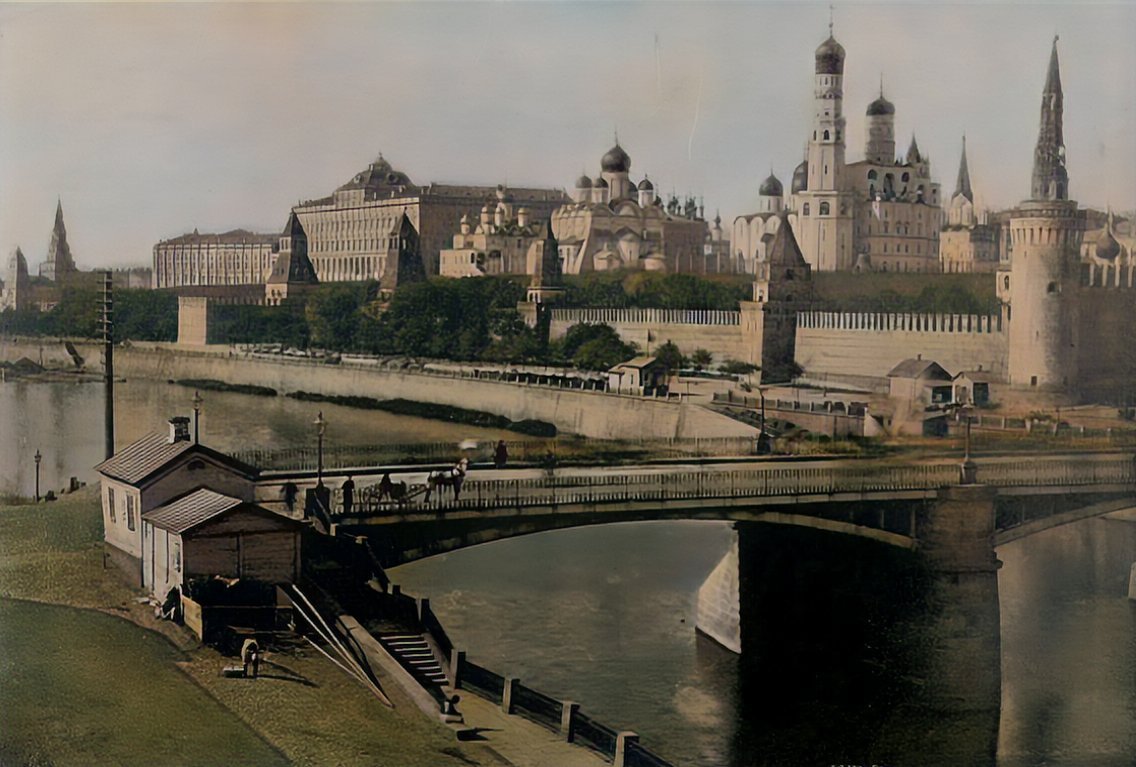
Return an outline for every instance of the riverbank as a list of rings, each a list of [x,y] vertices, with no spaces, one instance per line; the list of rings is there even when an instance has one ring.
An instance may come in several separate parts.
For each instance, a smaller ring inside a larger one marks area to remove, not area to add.
[[[8,712],[23,707],[25,728],[10,718],[0,730],[0,763],[14,763],[91,764],[91,743],[116,743],[113,764],[230,764],[228,739],[244,740],[247,750],[239,753],[241,764],[350,765],[499,765],[509,763],[481,744],[459,743],[443,725],[426,720],[391,680],[382,680],[396,707],[388,710],[360,686],[313,651],[266,652],[262,676],[256,680],[222,678],[220,668],[234,661],[200,645],[183,627],[154,619],[151,607],[134,601],[138,594],[121,583],[113,570],[103,569],[101,516],[97,491],[93,487],[52,504],[0,506],[0,595],[10,614],[26,601],[76,608],[71,615],[32,610],[36,615],[15,622],[24,651],[34,660],[40,651],[55,660],[43,666],[49,673],[21,685],[7,683],[19,669],[9,657],[3,661],[5,684],[0,690],[0,705]],[[184,719],[210,715],[200,693],[225,709],[217,719],[243,723],[244,731],[201,731],[198,739],[187,743]],[[157,723],[142,715],[119,715],[155,692],[177,714]],[[152,643],[159,638],[164,649],[139,658],[121,642]],[[114,659],[123,658],[150,672],[146,675],[120,673]],[[167,753],[146,749],[148,739],[177,745]],[[136,624],[127,631],[106,623],[108,615]],[[83,694],[99,698],[95,706],[75,706],[72,701]],[[123,738],[139,740],[133,750],[118,743]],[[175,667],[184,674],[166,674]]]

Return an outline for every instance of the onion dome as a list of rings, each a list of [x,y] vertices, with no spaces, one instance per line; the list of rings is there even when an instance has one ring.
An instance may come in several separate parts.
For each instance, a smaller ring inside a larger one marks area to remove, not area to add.
[[[585,173],[577,179],[576,184],[576,189],[588,189],[592,187],[592,181]]]
[[[1111,226],[1107,226],[1098,237],[1096,243],[1096,256],[1101,259],[1111,261],[1117,258],[1120,253],[1120,245],[1110,232]]]
[[[807,190],[808,170],[807,160],[799,164],[795,170],[792,178],[791,187],[791,192],[794,194]]]
[[[625,173],[630,171],[631,159],[618,143],[607,152],[604,154],[601,160],[601,167],[603,172],[618,173]]]
[[[654,187],[653,183],[649,181],[649,179],[645,177],[637,186],[638,191],[653,191],[655,187]]]
[[[601,177],[597,177],[594,183],[594,188],[603,188],[605,189],[609,187],[609,185],[607,181]]]
[[[879,97],[868,105],[866,112],[867,116],[890,116],[895,114],[895,108],[893,104],[884,97],[882,93]]]
[[[816,50],[815,57],[815,74],[829,74],[842,75],[845,56],[845,50],[842,45],[837,42],[831,34]]]
[[[781,197],[783,194],[783,184],[771,173],[762,183],[759,188],[759,195],[764,196]]]

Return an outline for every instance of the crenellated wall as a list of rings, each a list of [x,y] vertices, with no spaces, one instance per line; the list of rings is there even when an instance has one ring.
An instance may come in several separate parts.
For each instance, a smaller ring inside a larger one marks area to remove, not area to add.
[[[901,361],[919,356],[939,363],[951,373],[982,368],[1004,379],[1007,368],[1007,335],[1000,315],[981,315],[882,313],[801,312],[797,315],[796,360],[808,376],[827,377],[882,378]]]
[[[550,339],[562,338],[572,326],[578,324],[609,324],[625,342],[634,343],[645,352],[669,341],[673,342],[683,354],[689,354],[700,348],[710,351],[718,363],[726,358],[744,360],[750,357],[743,342],[740,326],[740,312],[719,310],[684,310],[637,308],[558,308],[551,311]]]

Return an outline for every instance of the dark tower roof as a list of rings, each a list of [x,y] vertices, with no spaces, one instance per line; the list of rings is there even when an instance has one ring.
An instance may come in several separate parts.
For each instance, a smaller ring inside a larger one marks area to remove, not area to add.
[[[649,179],[645,177],[642,181],[641,180],[636,188],[640,191],[654,191],[654,185]]]
[[[539,271],[533,274],[530,283],[530,288],[552,288],[561,286],[562,277],[558,242],[554,234],[551,220],[545,225],[545,237],[542,245],[540,266]]]
[[[66,276],[69,272],[75,272],[76,268],[68,242],[61,204],[61,199],[57,203],[57,208],[46,261],[43,265],[47,267],[46,272],[41,266],[41,274],[51,279],[56,280]]]
[[[781,197],[783,194],[783,185],[772,172],[762,183],[759,188],[759,195],[764,196],[770,196]]]
[[[893,104],[885,98],[881,92],[880,96],[868,105],[866,112],[867,116],[889,116],[895,114],[895,108]]]
[[[807,269],[808,265],[803,256],[790,225],[787,212],[781,212],[780,217],[780,222],[766,256],[766,261],[770,266],[800,268]]]
[[[586,174],[582,174],[576,181],[576,189],[588,189],[592,187],[592,181]]]
[[[914,165],[923,161],[924,159],[919,150],[915,136],[913,134],[909,147],[906,154],[906,163],[910,165]]]
[[[837,42],[830,32],[830,36],[815,50],[815,74],[829,74],[842,75],[844,66],[845,50],[841,44]]]
[[[282,236],[289,239],[290,246],[286,249],[282,249],[274,262],[272,270],[267,281],[270,284],[314,284],[318,282],[314,267],[307,254],[307,235],[298,217],[293,210],[284,228]]]
[[[791,183],[791,193],[795,194],[807,190],[808,170],[808,164],[806,160],[799,164],[794,171]]]
[[[967,199],[973,203],[974,200],[970,181],[966,151],[965,134],[963,137],[962,152],[954,196],[962,195]]]
[[[1120,245],[1111,232],[1113,224],[1113,216],[1110,209],[1108,216],[1106,227],[1096,240],[1096,247],[1095,251],[1098,258],[1111,261],[1117,258],[1120,253]]]
[[[1038,141],[1035,150],[1031,189],[1031,200],[1068,200],[1068,177],[1065,165],[1065,151],[1063,139],[1063,95],[1060,77],[1056,36],[1053,43],[1042,101]]]
[[[601,167],[603,172],[622,173],[629,172],[631,163],[631,159],[628,154],[624,151],[617,141],[614,147],[604,154],[601,160]]]

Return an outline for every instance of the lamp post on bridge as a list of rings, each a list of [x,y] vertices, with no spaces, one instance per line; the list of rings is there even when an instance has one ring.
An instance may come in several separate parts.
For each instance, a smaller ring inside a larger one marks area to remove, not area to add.
[[[42,455],[38,447],[34,455],[35,469],[35,501],[37,504],[40,500],[40,467],[42,459]]]
[[[764,386],[758,385],[757,389],[760,400],[760,410],[759,431],[757,443],[757,452],[760,456],[770,451],[766,435],[766,424],[765,403]]]
[[[972,406],[967,402],[960,405],[957,412],[965,419],[964,434],[964,456],[960,468],[960,484],[965,485],[977,484],[977,466],[970,456],[971,444],[971,418]]]
[[[198,391],[195,391],[192,401],[194,413],[194,443],[199,445],[199,418],[201,407],[203,403],[203,399]]]
[[[313,423],[317,428],[317,487],[322,487],[323,451],[323,441],[326,429],[326,421],[322,415],[322,411],[319,411],[317,417]]]

